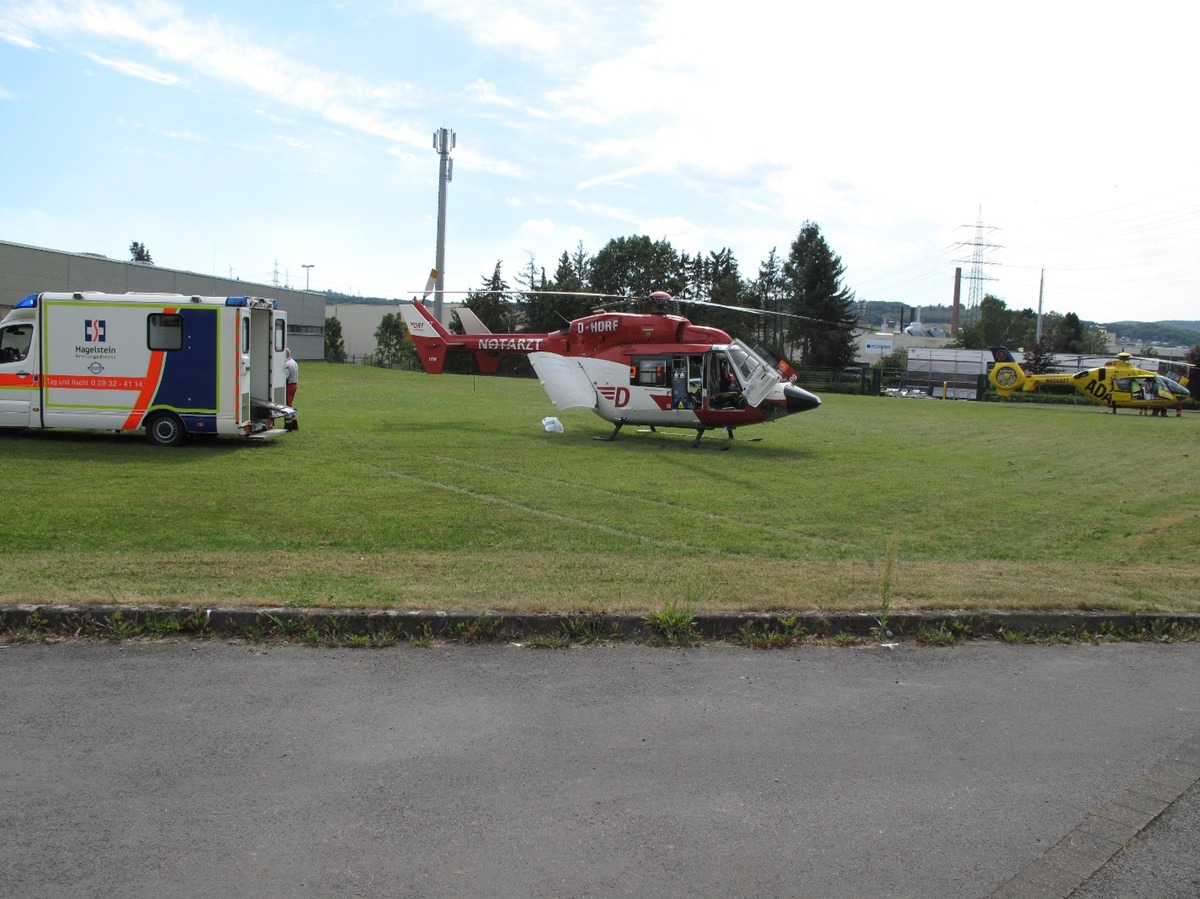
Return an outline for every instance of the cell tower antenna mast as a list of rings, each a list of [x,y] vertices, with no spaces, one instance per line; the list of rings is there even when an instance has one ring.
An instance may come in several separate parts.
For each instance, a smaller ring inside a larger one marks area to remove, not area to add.
[[[955,247],[970,247],[972,251],[970,259],[954,260],[959,263],[970,264],[970,272],[963,277],[969,281],[966,323],[971,325],[979,320],[980,306],[983,297],[983,281],[996,279],[985,273],[984,266],[999,264],[992,260],[985,258],[988,252],[1002,247],[985,239],[985,234],[999,229],[984,225],[982,219],[982,208],[975,226],[974,240],[957,242]],[[963,228],[970,227],[964,224]]]
[[[449,154],[456,147],[456,136],[454,132],[444,127],[433,133],[433,147],[440,156],[436,256],[436,279],[434,297],[434,316],[438,321],[442,321],[443,300],[447,186],[452,179],[452,161]]]

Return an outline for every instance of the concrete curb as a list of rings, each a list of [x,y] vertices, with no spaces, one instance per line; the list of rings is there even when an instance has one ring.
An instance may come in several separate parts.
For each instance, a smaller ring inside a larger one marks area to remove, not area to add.
[[[995,899],[1066,899],[1122,849],[1142,833],[1180,797],[1200,780],[1200,735],[1186,742],[1159,762],[1146,774],[1138,777],[1108,805],[1097,811],[1091,811],[1082,823],[1034,862],[1004,884],[991,895]]]
[[[87,605],[0,605],[0,634],[22,632],[118,639],[139,636],[216,636],[268,639],[299,637],[326,644],[351,637],[444,640],[466,642],[510,641],[538,637],[571,638],[572,634],[604,640],[644,640],[660,636],[663,629],[651,620],[657,613],[519,613],[463,610],[459,611],[281,608],[204,608],[191,606]],[[1047,638],[1164,639],[1200,639],[1200,615],[999,611],[979,613],[895,612],[887,616],[885,634],[880,634],[879,614],[866,612],[726,613],[699,613],[691,615],[691,631],[701,640],[732,640],[751,644],[782,636],[774,645],[837,638],[917,639],[938,633],[956,639],[999,637],[1016,642]]]

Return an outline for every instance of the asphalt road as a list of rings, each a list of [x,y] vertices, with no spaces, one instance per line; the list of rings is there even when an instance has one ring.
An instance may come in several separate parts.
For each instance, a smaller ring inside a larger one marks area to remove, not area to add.
[[[1200,644],[1013,646],[984,642],[948,648],[796,648],[774,652],[715,646],[683,651],[632,646],[546,650],[499,645],[353,650],[207,642],[0,646],[0,895],[16,897],[314,896],[983,897],[1009,890],[1074,833],[1158,766],[1200,746]],[[1144,886],[1149,871],[1183,854],[1196,872],[1198,801],[1194,788],[1080,888],[1089,899],[1127,894],[1122,865]],[[1183,866],[1141,896],[1173,896],[1196,875]]]

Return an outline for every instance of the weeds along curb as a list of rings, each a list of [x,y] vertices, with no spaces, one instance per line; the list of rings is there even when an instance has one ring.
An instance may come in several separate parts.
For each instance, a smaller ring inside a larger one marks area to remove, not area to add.
[[[436,642],[521,642],[548,647],[607,642],[636,642],[689,647],[708,641],[732,642],[763,649],[814,642],[847,645],[904,641],[945,645],[973,639],[994,639],[1017,643],[1130,640],[1167,642],[1200,640],[1200,615],[991,611],[983,613],[888,612],[806,613],[694,613],[672,607],[665,612],[610,614],[455,612],[257,608],[211,608],[109,605],[96,606],[0,605],[0,638],[12,642],[71,637],[114,640],[138,638],[209,637],[269,641],[283,640],[329,646],[385,646],[401,641],[425,646]]]

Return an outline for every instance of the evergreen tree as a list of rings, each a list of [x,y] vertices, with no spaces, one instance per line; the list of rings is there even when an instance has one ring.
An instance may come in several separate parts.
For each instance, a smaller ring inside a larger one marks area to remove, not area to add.
[[[708,301],[733,306],[743,305],[746,298],[746,290],[739,273],[738,261],[729,248],[724,248],[716,252],[710,252],[708,262]]]
[[[749,286],[748,291],[752,298],[754,307],[768,312],[781,312],[785,289],[782,266],[777,254],[777,248],[773,247],[765,261],[760,264],[756,280]],[[760,331],[759,336],[776,354],[783,355],[786,329],[785,319],[778,315],[760,315]]]
[[[552,289],[564,291],[579,292],[584,290],[584,282],[572,258],[564,250],[559,259],[552,283]]]
[[[595,305],[595,298],[580,295],[585,286],[579,277],[577,263],[564,251],[560,257],[553,279],[545,283],[539,293],[529,298],[526,308],[526,324],[530,332],[547,333],[559,330],[575,319],[587,315]]]
[[[697,257],[693,260],[682,256],[682,266],[689,276],[689,284],[683,295],[701,302],[687,305],[681,312],[694,322],[719,328],[732,335],[743,335],[754,339],[752,315],[739,313],[723,307],[753,306],[752,297],[739,275],[737,260],[729,248],[718,251],[709,253],[707,257]],[[719,307],[707,307],[707,303],[719,304]]]
[[[131,261],[148,264],[154,264],[151,255],[144,244],[135,241],[130,244]]]
[[[517,306],[517,318],[521,323],[520,330],[539,331],[549,330],[541,327],[542,321],[550,304],[543,292],[548,284],[544,268],[537,267],[533,254],[529,254],[526,266],[515,277],[521,291],[510,298]]]
[[[324,331],[324,358],[326,362],[339,363],[344,363],[347,358],[344,342],[341,321],[335,317],[326,317]]]
[[[790,320],[787,333],[789,343],[798,349],[798,362],[807,367],[838,368],[854,363],[857,353],[852,332],[858,318],[854,306],[854,293],[842,285],[844,270],[840,257],[832,252],[815,223],[806,221],[792,245],[783,270],[789,312],[804,318]]]
[[[517,310],[506,300],[510,287],[502,277],[502,261],[498,261],[490,278],[484,278],[480,290],[470,292],[464,303],[492,331],[506,333],[517,330]]]
[[[590,285],[590,279],[591,259],[585,251],[581,240],[577,245],[575,252],[571,255],[570,260],[575,275],[580,285],[580,289],[587,289]]]

